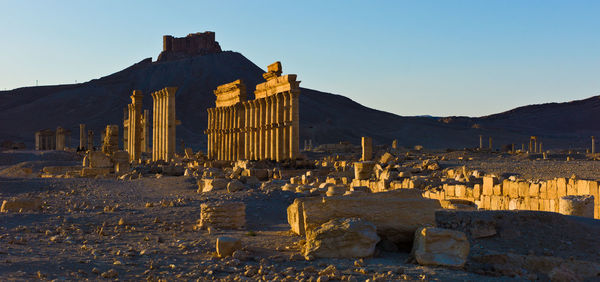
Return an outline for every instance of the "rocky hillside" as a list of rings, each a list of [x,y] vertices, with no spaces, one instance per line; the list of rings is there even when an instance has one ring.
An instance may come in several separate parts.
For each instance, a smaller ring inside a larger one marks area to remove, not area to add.
[[[33,146],[34,132],[41,129],[60,126],[72,130],[73,145],[77,143],[80,123],[84,123],[96,132],[96,145],[100,140],[100,131],[106,124],[119,124],[122,129],[123,109],[129,102],[132,89],[142,90],[144,94],[144,109],[152,109],[151,92],[167,86],[178,86],[176,105],[177,118],[183,122],[177,129],[177,139],[196,149],[203,149],[206,145],[206,138],[203,132],[207,123],[206,108],[213,107],[215,97],[212,91],[219,85],[241,78],[246,83],[250,98],[255,85],[264,81],[262,77],[263,70],[239,53],[227,51],[219,53],[171,61],[156,62],[146,59],[128,68],[105,77],[78,84],[21,88],[9,91],[0,91],[0,140],[26,142],[28,148]],[[388,143],[397,138],[402,146],[422,145],[433,148],[457,148],[478,146],[478,135],[493,136],[495,145],[499,147],[504,144],[526,142],[529,135],[539,135],[547,148],[587,146],[590,135],[600,136],[600,126],[597,122],[600,111],[600,97],[567,103],[526,106],[499,114],[478,118],[454,117],[443,118],[421,117],[404,117],[365,107],[343,96],[302,88],[300,99],[301,123],[301,147],[305,139],[312,139],[314,144],[333,143],[346,140],[358,145],[361,136],[372,136],[376,144]],[[301,72],[297,77],[302,80]]]

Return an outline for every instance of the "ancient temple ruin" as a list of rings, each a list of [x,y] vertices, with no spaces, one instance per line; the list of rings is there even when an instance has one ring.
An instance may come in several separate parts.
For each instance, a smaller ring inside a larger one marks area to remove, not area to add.
[[[131,96],[132,103],[126,107],[123,126],[124,150],[128,152],[130,157],[130,161],[136,161],[140,159],[142,152],[147,152],[148,148],[149,136],[149,110],[142,110],[142,101],[143,95],[140,90],[134,90]]]
[[[163,89],[152,93],[153,101],[153,129],[152,160],[155,161],[159,160],[170,161],[173,156],[174,156],[176,147],[175,140],[175,127],[181,123],[175,119],[175,94],[177,90],[177,87],[167,87]]]
[[[35,149],[38,150],[55,150],[56,148],[56,135],[54,131],[49,129],[46,129],[38,131],[35,134]]]
[[[287,159],[296,159],[299,155],[299,85],[300,81],[296,81],[297,76],[293,74],[281,76],[282,70],[280,62],[276,62],[268,66],[268,72],[262,75],[267,81],[256,86],[254,100],[247,101],[246,88],[243,82],[239,80],[219,86],[214,92],[216,96],[216,108],[208,108],[208,126],[206,132],[208,136],[208,155],[211,159],[232,161],[241,159],[258,160],[270,160],[281,161]]]

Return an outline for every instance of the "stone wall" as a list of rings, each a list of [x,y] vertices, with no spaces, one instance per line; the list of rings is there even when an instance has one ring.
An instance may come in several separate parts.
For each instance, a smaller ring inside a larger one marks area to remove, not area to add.
[[[431,190],[424,192],[424,196],[429,198],[441,200],[460,199],[471,201],[475,203],[479,208],[489,210],[531,210],[538,211],[559,212],[559,199],[565,196],[574,195],[592,195],[594,198],[594,218],[600,219],[600,215],[599,186],[597,181],[578,179],[557,178],[550,180],[535,182],[531,182],[523,180],[512,180],[506,179],[499,181],[495,176],[483,176],[483,184],[475,184],[471,187],[464,184],[444,184],[439,190]]]
[[[218,42],[215,41],[215,33],[208,31],[201,33],[201,32],[189,34],[185,37],[178,38],[168,35],[163,36],[163,50],[158,57],[157,61],[162,61],[179,59],[191,56],[204,55],[221,52],[221,48]]]

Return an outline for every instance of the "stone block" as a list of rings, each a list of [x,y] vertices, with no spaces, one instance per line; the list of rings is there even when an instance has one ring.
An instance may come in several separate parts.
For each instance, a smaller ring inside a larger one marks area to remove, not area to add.
[[[41,199],[37,198],[11,198],[13,199],[4,200],[0,208],[0,212],[13,212],[32,211],[36,211],[42,209],[42,203]]]
[[[111,168],[113,167],[113,163],[111,161],[110,157],[107,156],[107,155],[100,151],[88,151],[87,155],[87,159],[89,162],[89,167],[94,168]]]
[[[446,196],[449,197],[455,197],[455,185],[452,185],[444,184],[443,188]]]
[[[409,242],[413,239],[414,231],[419,227],[431,225],[435,210],[442,208],[438,200],[423,198],[420,191],[416,189],[401,189],[387,192],[375,193],[367,193],[360,196],[337,196],[322,198],[299,198],[288,210],[298,214],[302,210],[303,216],[288,214],[288,220],[294,232],[303,230],[307,232],[318,227],[329,220],[339,218],[360,218],[375,224],[379,235],[394,242]],[[303,219],[304,228],[299,226],[303,222],[296,222]]]
[[[379,162],[379,163],[383,164],[387,164],[392,161],[393,161],[394,157],[393,155],[388,152],[386,152],[380,157]]]
[[[577,195],[589,195],[591,194],[590,183],[592,181],[584,180],[577,180]]]
[[[567,195],[567,179],[565,178],[556,178],[557,196],[557,198],[560,198]]]
[[[503,202],[502,204],[503,198],[502,196],[492,195],[490,201],[490,209],[493,210],[499,210],[503,208]]]
[[[523,181],[519,181],[518,184],[518,197],[527,197],[529,193],[529,191],[530,183]]]
[[[500,196],[504,195],[502,190],[503,184],[497,184],[493,186],[493,195]]]
[[[509,189],[508,196],[511,198],[517,198],[519,195],[519,182],[514,181],[510,181],[509,184]]]
[[[577,195],[577,186],[576,179],[569,179],[567,183],[567,195]]]
[[[465,210],[477,210],[477,206],[473,201],[460,199],[451,199],[449,200],[440,200],[440,205],[441,203],[442,208],[446,209]]]
[[[245,187],[243,183],[235,179],[227,183],[227,190],[230,194],[231,193],[238,191],[243,190]]]
[[[231,256],[236,250],[240,250],[242,248],[241,241],[240,239],[231,237],[223,236],[217,238],[216,243],[216,251],[218,256],[222,258],[224,257]]]
[[[498,178],[494,176],[484,176],[483,179],[483,188],[485,192],[484,191],[484,195],[492,195],[494,185],[500,184],[498,182]],[[488,192],[490,193],[485,193]]]
[[[369,257],[373,255],[376,244],[381,240],[377,234],[375,225],[369,222],[359,218],[337,218],[331,220],[312,230],[308,231],[306,238],[305,253],[306,256],[313,256],[319,258],[354,258]]]
[[[547,199],[558,199],[558,194],[557,189],[556,180],[548,180],[547,182],[546,180],[545,190],[543,185],[541,188],[540,191],[540,198]]]
[[[559,213],[566,215],[571,215],[578,216],[594,218],[594,197],[590,195],[570,195],[559,198]]]
[[[205,178],[198,180],[198,193],[209,192],[209,191],[218,190],[225,190],[229,181],[227,179],[221,178]]]
[[[475,199],[479,199],[482,194],[482,185],[480,184],[475,184],[473,188],[473,193],[472,191],[473,196]]]
[[[415,234],[413,249],[414,256],[418,263],[422,265],[433,265],[459,267],[463,267],[469,253],[470,245],[464,232],[440,228],[428,227],[418,228]]]
[[[466,196],[466,186],[464,185],[455,185],[455,196],[461,198],[467,197]]]
[[[242,202],[211,202],[201,204],[201,217],[198,221],[197,227],[200,229],[204,229],[209,227],[219,229],[242,229],[245,225],[245,211],[246,205]]]
[[[369,161],[365,161],[361,162],[354,162],[355,179],[366,180],[370,178],[373,171],[374,165],[375,167],[375,162]]]
[[[531,183],[529,186],[528,196],[531,197],[539,197],[540,191],[540,183]]]
[[[107,176],[109,173],[110,175],[110,168],[98,168],[84,167],[81,171],[81,177],[90,177],[103,176]]]

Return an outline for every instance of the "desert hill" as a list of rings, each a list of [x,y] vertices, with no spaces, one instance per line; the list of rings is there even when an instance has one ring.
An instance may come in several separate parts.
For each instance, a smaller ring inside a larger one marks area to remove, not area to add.
[[[177,118],[182,121],[182,125],[177,127],[177,140],[196,149],[205,149],[206,137],[203,133],[207,123],[206,109],[214,106],[215,95],[211,92],[219,85],[241,78],[246,84],[250,98],[255,85],[264,81],[262,77],[263,70],[239,53],[230,51],[175,60],[153,62],[149,58],[111,75],[79,84],[20,88],[9,91],[0,91],[0,141],[7,140],[25,142],[30,149],[33,145],[34,131],[46,128],[54,129],[58,126],[72,130],[72,144],[77,144],[80,122],[96,132],[96,144],[100,143],[100,131],[108,124],[118,124],[122,129],[123,109],[129,103],[132,90],[138,89],[144,92],[144,109],[152,109],[152,100],[150,93],[167,86],[177,86],[176,103]],[[405,117],[365,107],[343,96],[302,88],[300,99],[300,147],[306,139],[313,139],[313,145],[346,141],[358,144],[361,136],[371,136],[377,144],[389,143],[394,139],[398,139],[401,146],[423,145],[431,148],[458,148],[479,146],[479,135],[492,136],[496,147],[506,144],[527,142],[528,135],[539,135],[543,141],[545,149],[587,146],[590,135],[600,136],[600,126],[597,122],[600,110],[600,97],[571,102],[526,106],[502,113],[479,118],[457,117],[440,118],[426,117]],[[303,80],[300,72],[297,79]]]

